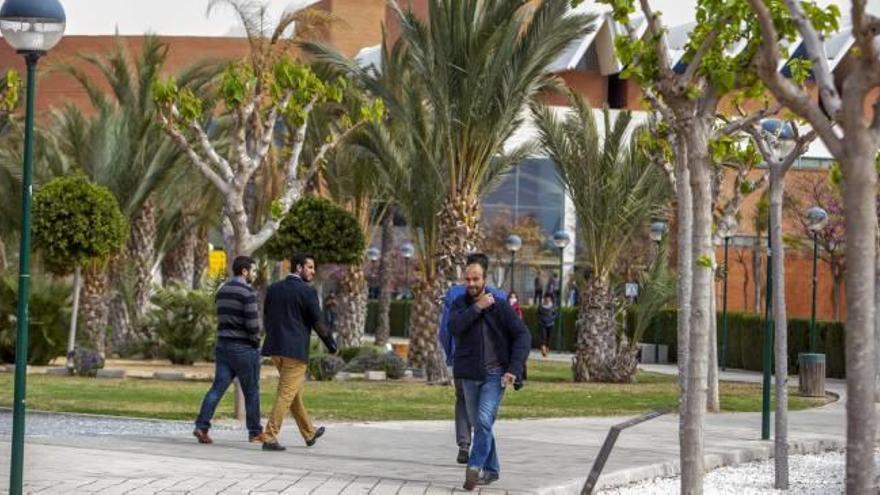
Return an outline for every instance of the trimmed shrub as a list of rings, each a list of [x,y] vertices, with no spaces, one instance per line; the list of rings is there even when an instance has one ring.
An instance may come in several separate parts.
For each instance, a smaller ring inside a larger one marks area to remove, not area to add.
[[[28,335],[28,365],[46,365],[54,358],[65,355],[70,321],[70,286],[66,283],[35,272],[31,278],[29,304]],[[0,275],[0,362],[15,362],[15,344],[17,337],[17,317],[18,287],[17,274],[10,271]]]
[[[387,377],[391,379],[398,379],[403,377],[406,369],[406,363],[398,356],[392,353],[378,354],[380,353],[365,353],[356,357],[344,367],[344,371],[349,372],[362,373],[368,371],[382,371],[386,372]]]
[[[353,347],[343,348],[338,355],[347,363],[360,356],[364,355],[380,353],[380,348],[373,346],[362,346],[358,347]]]
[[[296,202],[281,222],[277,231],[265,246],[266,251],[273,260],[286,259],[296,252],[308,252],[315,256],[316,263],[356,264],[361,262],[366,243],[365,237],[356,217],[346,210],[327,199],[318,197],[306,197]]]
[[[318,381],[328,381],[333,379],[337,373],[344,368],[345,363],[339,356],[333,355],[324,355],[320,356],[315,356],[310,358],[308,368],[308,372],[311,379]]]

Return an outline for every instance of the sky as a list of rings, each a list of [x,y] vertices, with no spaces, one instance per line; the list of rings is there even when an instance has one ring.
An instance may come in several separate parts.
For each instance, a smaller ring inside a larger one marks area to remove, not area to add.
[[[68,19],[67,35],[113,35],[117,30],[124,35],[139,35],[149,32],[162,35],[193,36],[228,36],[241,34],[231,9],[224,7],[218,8],[209,18],[206,14],[208,0],[61,0],[66,10]],[[654,9],[661,12],[667,25],[683,24],[692,21],[694,7],[698,0],[650,0]],[[302,7],[310,0],[260,0],[269,4],[272,15],[277,16],[288,8]],[[820,4],[836,3],[840,6],[847,20],[849,0],[821,0]],[[880,14],[880,0],[869,0],[869,11]]]

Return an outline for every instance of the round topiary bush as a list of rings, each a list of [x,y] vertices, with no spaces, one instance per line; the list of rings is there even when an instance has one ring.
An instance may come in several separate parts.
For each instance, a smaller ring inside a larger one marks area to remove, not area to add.
[[[327,199],[316,197],[307,197],[298,201],[283,219],[276,233],[266,245],[266,251],[270,257],[277,260],[286,259],[296,252],[307,252],[315,256],[316,263],[357,264],[362,261],[366,241],[357,219],[354,215]]]

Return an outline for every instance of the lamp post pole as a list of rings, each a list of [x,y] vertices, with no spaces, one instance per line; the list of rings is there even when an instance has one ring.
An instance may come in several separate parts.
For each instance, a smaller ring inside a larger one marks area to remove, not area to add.
[[[722,321],[722,342],[720,358],[720,366],[722,371],[726,371],[728,342],[728,292],[729,270],[729,246],[730,236],[724,236],[724,271],[723,300],[722,307],[723,314]]]
[[[661,254],[661,243],[668,227],[666,221],[656,221],[651,224],[649,235],[650,239],[655,242],[656,247],[654,263],[659,263]],[[654,363],[659,363],[660,352],[659,352],[661,336],[661,332],[659,323],[659,319],[655,315],[652,327],[653,325],[655,355],[654,358]]]
[[[415,248],[413,244],[408,242],[402,246],[401,245],[400,251],[404,259],[405,269],[405,278],[404,283],[407,292],[411,292],[409,278],[409,262],[415,252]],[[405,335],[408,339],[410,337],[409,314],[409,308],[410,300],[406,299],[406,292],[403,297],[404,311],[404,329]]]
[[[562,334],[564,329],[563,310],[563,304],[562,297],[564,281],[564,251],[571,241],[571,235],[563,230],[559,230],[553,236],[553,243],[559,250],[559,280],[557,290],[557,294],[553,295],[557,298],[557,349],[562,351],[563,345],[563,338]]]
[[[515,264],[515,258],[517,251],[522,247],[522,239],[517,235],[513,234],[508,237],[505,243],[505,247],[511,253],[510,268],[510,291],[515,293],[515,278],[514,274]]]
[[[771,267],[772,257],[770,236],[768,234],[767,268],[765,310],[765,322],[763,354],[762,407],[762,439],[767,441],[770,437],[770,406],[771,384],[771,374],[772,352],[773,337],[772,300],[772,271]]]
[[[811,317],[809,339],[810,337],[809,349],[811,353],[817,353],[816,316],[816,303],[817,297],[818,271],[818,232],[813,232],[813,256],[812,279]]]

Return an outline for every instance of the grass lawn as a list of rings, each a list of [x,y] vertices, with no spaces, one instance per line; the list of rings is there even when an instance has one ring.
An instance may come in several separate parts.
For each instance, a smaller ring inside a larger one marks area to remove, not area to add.
[[[674,407],[678,401],[675,377],[641,372],[636,383],[621,385],[570,383],[569,364],[534,362],[529,364],[529,381],[522,390],[506,394],[501,410],[501,417],[507,419],[620,415],[631,415],[662,407]],[[175,382],[131,379],[121,380],[102,380],[61,376],[29,375],[27,407],[38,410],[101,414],[150,418],[190,420],[196,415],[202,398],[211,384],[204,382]],[[436,420],[452,418],[454,395],[453,387],[430,386],[419,383],[350,381],[346,382],[308,382],[306,393],[306,404],[312,415],[320,420]],[[723,382],[721,392],[722,409],[726,411],[760,411],[760,389],[758,385]],[[11,406],[13,374],[0,374],[0,406]],[[264,414],[270,410],[275,396],[276,381],[272,379],[262,383],[262,409]],[[790,410],[798,410],[822,404],[824,400],[806,399],[791,394]],[[231,417],[233,405],[232,394],[228,392],[218,408],[217,417]]]

